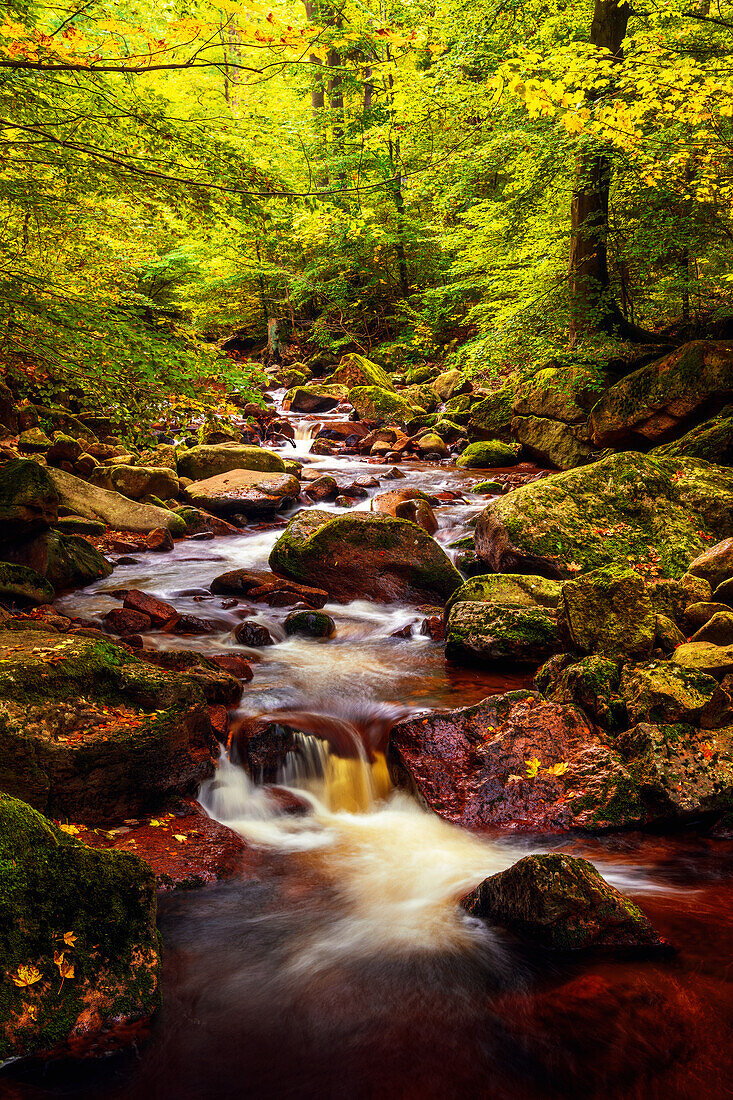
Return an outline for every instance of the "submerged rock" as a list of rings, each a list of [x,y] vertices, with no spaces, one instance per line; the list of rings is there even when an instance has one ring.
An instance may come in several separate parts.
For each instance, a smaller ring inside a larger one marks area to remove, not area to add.
[[[299,512],[272,549],[269,561],[272,569],[296,580],[316,584],[326,589],[332,598],[344,602],[360,598],[369,598],[382,602],[409,600],[417,602],[443,602],[462,582],[462,578],[440,546],[418,526],[410,522],[380,514],[357,512],[335,517],[332,513],[316,510]]]
[[[158,1007],[159,939],[156,927],[155,877],[149,867],[134,855],[94,851],[71,837],[24,803],[0,794],[0,968],[5,978],[0,1004],[0,1062],[13,1057],[45,1054],[67,1044],[78,1047],[98,1040],[103,1033],[149,1016]]]
[[[622,560],[668,577],[679,576],[703,549],[705,537],[724,538],[733,528],[733,473],[697,460],[657,460],[641,454],[625,453],[610,456],[590,465],[534,481],[490,502],[477,520],[475,535],[476,553],[496,572],[529,572],[562,578]]]
[[[641,910],[606,881],[589,861],[561,854],[527,856],[509,868],[488,878],[461,901],[463,908],[473,915],[507,928],[538,947],[563,951],[598,949],[626,950],[631,949],[669,949],[669,944],[659,936]]]
[[[158,807],[171,795],[190,792],[213,771],[212,751],[215,747],[204,694],[192,678],[151,667],[109,641],[21,628],[0,632],[0,788],[52,816],[93,823],[115,822]]]

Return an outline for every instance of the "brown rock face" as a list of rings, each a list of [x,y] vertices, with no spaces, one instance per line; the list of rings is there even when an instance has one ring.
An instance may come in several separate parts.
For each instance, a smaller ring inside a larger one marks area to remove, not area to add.
[[[192,483],[184,491],[185,498],[195,506],[218,513],[226,514],[266,515],[276,511],[288,501],[295,501],[300,491],[300,483],[293,475],[282,473],[271,473],[237,469]]]
[[[408,719],[395,725],[389,735],[388,763],[394,783],[412,788],[429,807],[449,821],[477,830],[498,826],[544,831],[602,827],[639,819],[642,811],[637,799],[628,795],[629,777],[619,757],[602,742],[580,708],[546,701],[537,693],[515,692],[485,700],[474,707]]]
[[[140,590],[130,589],[125,595],[123,607],[141,613],[149,618],[155,627],[159,627],[177,617],[178,613],[173,606],[159,599]]]
[[[236,569],[221,575],[213,580],[210,587],[213,594],[244,594],[249,599],[255,602],[267,602],[274,606],[269,597],[276,593],[289,593],[292,599],[280,605],[287,606],[300,600],[314,608],[322,608],[328,599],[328,594],[325,590],[298,583],[279,576],[271,572]]]

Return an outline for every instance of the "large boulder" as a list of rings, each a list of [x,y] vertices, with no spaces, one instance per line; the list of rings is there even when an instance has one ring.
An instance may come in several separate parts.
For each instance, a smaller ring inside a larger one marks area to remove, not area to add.
[[[310,385],[308,386],[298,386],[288,391],[283,402],[283,409],[306,413],[312,413],[332,410],[345,400],[347,393],[347,387],[343,385]]]
[[[216,445],[201,445],[177,452],[178,475],[197,481],[238,469],[266,472],[285,472],[285,466],[282,458],[276,453],[260,447],[233,443],[225,443]]]
[[[446,616],[450,611],[453,605],[459,602],[487,603],[503,607],[517,607],[532,608],[536,607],[557,608],[561,598],[562,584],[544,577],[518,574],[491,574],[472,577],[453,593],[446,605]]]
[[[720,728],[733,723],[733,712],[729,698],[719,685],[716,679],[708,674],[685,668],[673,662],[656,661],[642,665],[628,665],[623,670],[619,690],[625,701],[629,724],[634,725],[641,722],[667,724],[683,723],[707,729]]]
[[[557,365],[550,364],[522,382],[518,387],[513,405],[514,415],[520,417],[533,417],[563,422],[567,424],[579,424],[586,420],[587,414],[596,402],[604,386],[605,380],[598,372],[580,364]]]
[[[121,465],[109,467],[100,467],[90,476],[90,483],[117,492],[124,496],[134,500],[140,500],[152,496],[164,500],[177,497],[179,490],[179,483],[175,472],[167,467]]]
[[[587,466],[541,479],[490,501],[476,523],[475,540],[477,554],[495,572],[530,572],[553,577],[566,577],[620,560],[638,565],[647,572],[673,578],[684,573],[691,559],[700,554],[709,538],[721,539],[733,532],[733,473],[694,459],[662,460],[635,453],[614,454]]]
[[[63,470],[49,469],[47,473],[58,495],[59,503],[67,513],[93,520],[98,520],[114,529],[139,533],[148,533],[161,527],[177,537],[186,534],[186,526],[183,519],[168,509],[138,503],[116,492],[94,486]]]
[[[585,464],[592,451],[591,447],[578,437],[578,432],[573,426],[557,420],[546,419],[534,416],[513,417],[511,425],[512,434],[530,456],[540,462],[562,470],[572,469]]]
[[[0,544],[23,541],[47,529],[54,524],[58,516],[59,496],[49,472],[33,460],[12,460],[0,467]]]
[[[482,400],[471,405],[468,426],[468,435],[471,440],[509,439],[511,431],[512,410],[516,394],[515,386],[506,384],[491,393]]]
[[[243,513],[248,516],[267,515],[296,500],[300,491],[300,483],[295,476],[285,473],[263,473],[256,471],[237,469],[189,484],[184,491],[185,498],[195,506],[222,515]]]
[[[483,665],[509,663],[539,665],[560,648],[556,612],[543,607],[503,607],[485,603],[467,602],[454,602],[448,617],[446,633],[446,658],[461,663],[477,663]]]
[[[424,410],[415,406],[403,397],[391,391],[378,386],[360,386],[349,389],[348,400],[362,419],[378,421],[389,424],[393,423],[403,426]]]
[[[650,656],[654,645],[656,618],[651,598],[639,573],[630,567],[622,565],[608,565],[592,571],[562,586],[563,618],[571,644],[577,651],[611,657],[624,657],[634,660],[642,660]]]
[[[69,1044],[93,1043],[105,1033],[149,1016],[158,1007],[159,938],[156,926],[156,893],[154,872],[134,854],[101,852],[88,848],[22,802],[0,794],[0,970],[4,977],[0,1006],[0,1064],[15,1057],[45,1054]]]
[[[462,582],[461,576],[440,546],[420,527],[408,521],[381,514],[356,512],[340,516],[318,510],[299,512],[276,543],[270,555],[269,564],[273,570],[295,580],[325,588],[333,598],[344,602],[361,598],[370,598],[382,602],[401,600],[443,603]]]
[[[509,868],[484,880],[474,891],[462,900],[462,906],[473,915],[507,928],[536,947],[564,951],[596,949],[668,949],[669,945],[656,933],[648,919],[636,905],[607,882],[590,862],[563,854],[529,855]]]
[[[596,447],[661,443],[679,434],[695,415],[733,395],[733,344],[699,340],[685,345],[661,359],[642,367],[616,383],[591,410],[588,427],[591,440]]]
[[[729,466],[733,465],[733,415],[721,415],[692,429],[676,441],[656,447],[652,453],[661,457],[690,457],[699,458],[718,465]],[[729,406],[728,412],[733,413]]]
[[[40,574],[34,569],[24,566],[10,563],[0,562],[0,603],[24,606],[38,606],[52,602],[55,597],[54,587]]]
[[[113,568],[110,562],[84,537],[72,534],[64,534],[54,530],[48,530],[23,543],[0,548],[0,556],[9,562],[20,564],[24,563],[41,575],[57,590],[62,590],[85,586],[110,575]]]
[[[733,577],[733,537],[729,537],[706,549],[691,562],[688,568],[688,573],[709,583],[714,591],[729,578]]]
[[[354,353],[350,353],[342,357],[339,365],[329,379],[329,383],[344,386],[348,389],[365,386],[377,386],[389,391],[394,391],[394,387],[388,373],[381,367],[361,355]]]
[[[508,443],[498,439],[479,441],[469,444],[456,461],[456,465],[461,468],[474,469],[504,467],[516,465],[519,459],[520,448],[516,445]]]
[[[628,725],[626,707],[620,693],[620,677],[619,662],[596,655],[590,655],[578,661],[568,654],[558,654],[547,662],[538,672],[533,685],[548,698],[556,702],[579,706],[594,723],[608,731],[623,729]]]
[[[6,630],[0,633],[0,789],[52,816],[90,823],[117,822],[158,808],[169,796],[195,791],[199,783],[213,772],[212,751],[214,743],[204,692],[191,678],[149,666],[108,641],[34,630]]]
[[[459,369],[452,369],[439,374],[431,383],[432,387],[442,402],[446,402],[456,396],[472,392],[473,387],[469,379]]]

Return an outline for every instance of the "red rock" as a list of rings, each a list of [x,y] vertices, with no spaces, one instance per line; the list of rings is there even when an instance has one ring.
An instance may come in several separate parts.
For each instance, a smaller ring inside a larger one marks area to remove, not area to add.
[[[305,816],[312,811],[312,804],[305,798],[300,796],[290,789],[276,785],[271,785],[264,788],[267,793],[269,801],[284,815],[293,816]]]
[[[245,620],[236,627],[234,634],[237,641],[241,644],[250,647],[258,647],[272,645],[274,641],[266,627],[251,620]]]
[[[131,589],[126,592],[123,603],[124,608],[130,609],[144,614],[149,617],[154,626],[161,626],[177,616],[177,611],[173,606],[140,590]]]
[[[204,635],[216,632],[219,628],[219,624],[212,620],[200,618],[189,614],[178,614],[166,624],[166,632],[178,635]]]
[[[250,681],[253,677],[253,671],[251,665],[243,656],[234,653],[208,654],[210,660],[222,669],[232,675],[244,681]]]
[[[442,615],[433,615],[427,617],[422,621],[420,629],[420,634],[424,636],[429,636],[434,642],[441,642],[445,640],[445,624]]]
[[[322,589],[307,586],[279,576],[271,572],[239,569],[226,572],[213,580],[210,587],[211,592],[215,594],[246,594],[250,599],[266,602],[264,598],[273,592],[291,592],[313,608],[322,608],[329,599],[328,593]],[[278,606],[289,606],[289,604],[281,604]]]
[[[212,730],[219,741],[226,744],[229,730],[229,716],[227,708],[223,705],[209,706],[209,713]]]
[[[114,609],[106,613],[104,617],[105,623],[111,632],[121,636],[150,631],[152,623],[150,617],[143,613],[124,607],[118,609]]]
[[[164,528],[159,528],[150,532],[145,541],[147,548],[152,551],[159,552],[166,552],[171,551],[174,547],[173,539],[169,531]]]
[[[114,538],[108,542],[110,550],[116,553],[125,554],[133,554],[140,551],[144,545],[142,542],[135,542]]]

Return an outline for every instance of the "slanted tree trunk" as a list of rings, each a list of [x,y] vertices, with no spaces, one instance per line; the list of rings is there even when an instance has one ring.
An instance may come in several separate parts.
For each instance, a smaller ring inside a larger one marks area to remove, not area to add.
[[[647,341],[655,337],[627,320],[611,295],[607,250],[607,240],[609,224],[609,199],[613,164],[608,156],[588,146],[578,157],[575,185],[571,205],[571,237],[569,261],[570,297],[571,301],[570,340],[572,346],[583,332],[616,332],[628,340]],[[620,62],[622,56],[622,45],[631,12],[630,4],[616,0],[596,0],[590,36],[591,43],[600,49],[607,50]]]

